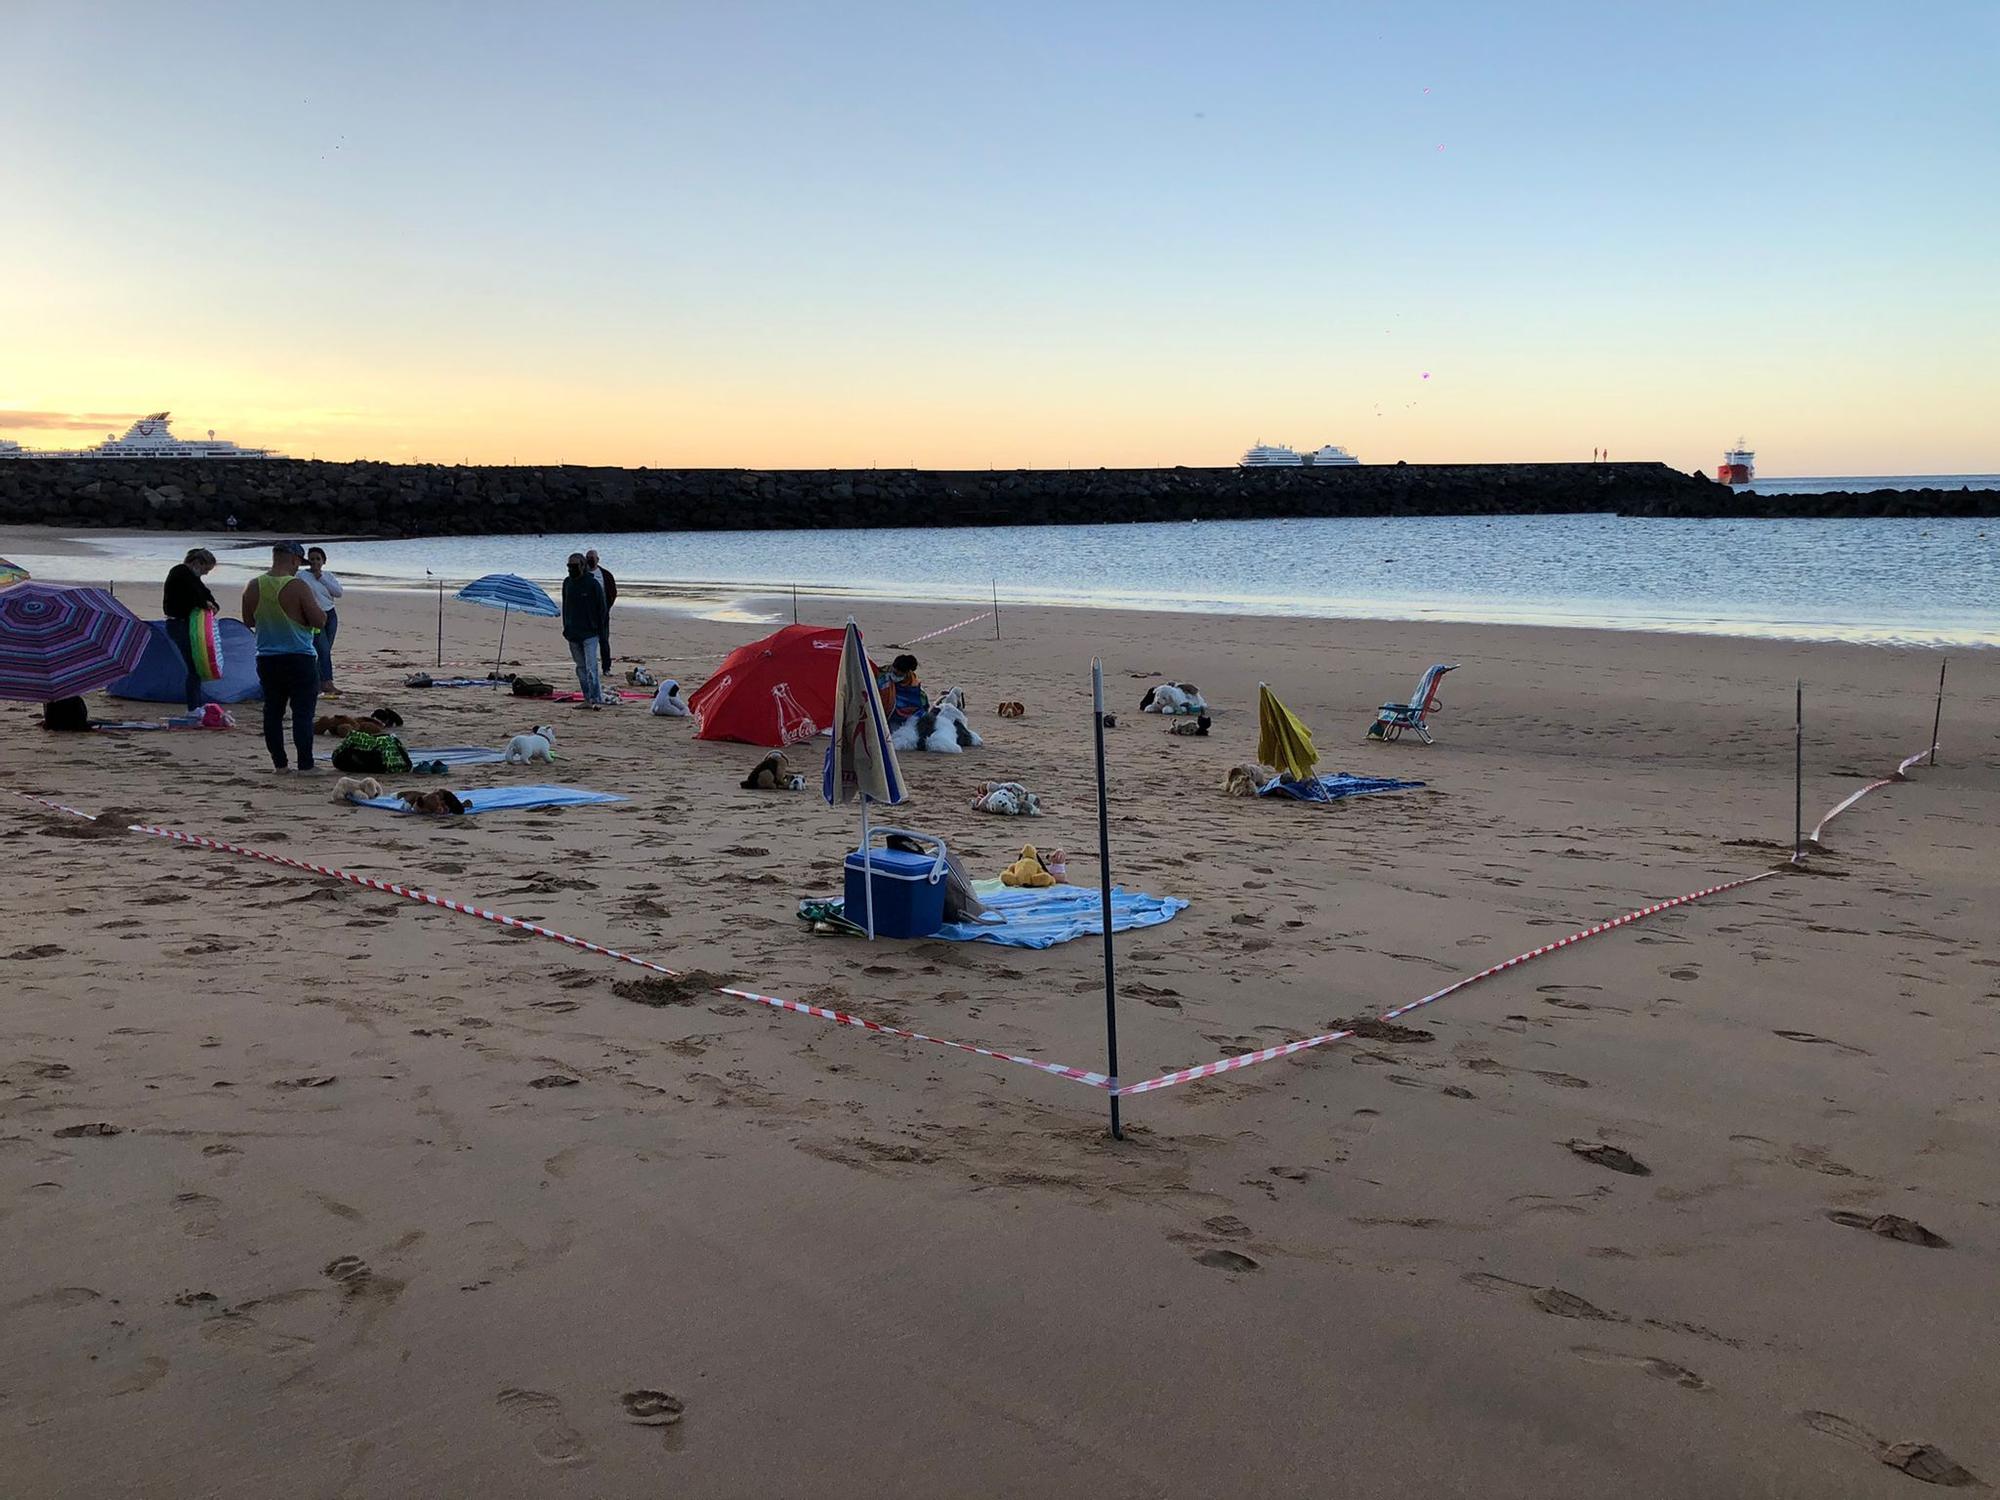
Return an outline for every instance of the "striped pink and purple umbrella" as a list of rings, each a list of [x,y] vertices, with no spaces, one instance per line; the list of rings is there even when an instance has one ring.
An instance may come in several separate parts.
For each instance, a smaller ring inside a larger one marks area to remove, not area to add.
[[[136,668],[151,638],[150,627],[102,588],[70,587],[28,581],[0,590],[0,699],[43,703],[80,695],[113,683]]]

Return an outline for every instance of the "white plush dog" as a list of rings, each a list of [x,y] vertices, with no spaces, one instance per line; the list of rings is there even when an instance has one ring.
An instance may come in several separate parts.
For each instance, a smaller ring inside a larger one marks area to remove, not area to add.
[[[1208,706],[1198,689],[1191,683],[1165,683],[1149,688],[1140,705],[1143,712],[1196,715],[1207,712]]]
[[[535,761],[552,762],[555,732],[552,726],[542,724],[529,732],[515,735],[505,748],[503,759],[507,764],[527,764]]]
[[[962,714],[966,707],[966,697],[961,687],[955,685],[943,693],[936,701],[936,706],[950,706]]]
[[[897,751],[906,753],[920,751],[935,753],[957,754],[968,748],[979,748],[983,743],[981,737],[972,729],[963,712],[952,704],[939,701],[929,713],[904,720],[891,734],[892,744]]]
[[[335,785],[333,801],[344,803],[381,797],[383,793],[380,783],[374,777],[360,777],[342,776]]]

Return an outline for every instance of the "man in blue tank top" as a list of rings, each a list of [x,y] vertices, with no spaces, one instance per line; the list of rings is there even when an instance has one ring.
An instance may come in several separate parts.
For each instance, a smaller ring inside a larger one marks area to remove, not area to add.
[[[315,637],[327,619],[311,590],[296,574],[307,553],[301,543],[290,541],[274,544],[271,569],[249,582],[242,597],[241,618],[257,634],[257,675],[262,688],[264,737],[276,771],[288,770],[284,733],[285,714],[290,709],[300,772],[315,770],[312,753],[314,720],[319,686],[319,661]]]

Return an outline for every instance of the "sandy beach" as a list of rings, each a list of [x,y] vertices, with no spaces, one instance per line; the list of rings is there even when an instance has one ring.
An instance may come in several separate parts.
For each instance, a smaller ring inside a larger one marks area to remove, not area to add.
[[[624,803],[433,822],[334,804],[332,776],[274,776],[247,703],[236,730],[48,736],[30,704],[0,704],[0,787],[122,816],[93,826],[6,795],[0,830],[10,860],[0,1050],[0,1492],[26,1496],[1418,1496],[1906,1496],[1947,1462],[1999,1484],[2000,956],[2000,653],[1952,655],[1939,764],[1863,798],[1807,866],[1566,948],[1404,1018],[1405,1028],[1124,1101],[1127,1140],[1108,1139],[1103,1092],[1026,1068],[773,1011],[698,987],[664,997],[634,967],[349,883],[115,831],[141,820],[420,887],[771,994],[1080,1068],[1104,1068],[1102,948],[864,941],[808,933],[796,901],[837,887],[855,819],[807,794],[740,790],[759,749],[695,741],[689,721],[401,685],[434,661],[435,605],[420,594],[354,591],[341,605],[342,710],[395,706],[411,745],[493,744],[550,719],[559,764],[455,773],[452,787],[554,781],[625,795]],[[1118,727],[1108,734],[1114,869],[1120,883],[1193,902],[1175,921],[1119,939],[1121,1072],[1130,1080],[1329,1029],[1611,916],[1773,867],[1792,837],[1793,680],[1806,680],[1806,821],[1930,742],[1938,657],[1920,650],[1541,628],[1012,609],[914,647],[931,690],[962,684],[983,750],[904,760],[914,799],[896,820],[942,835],[983,878],[1033,843],[1095,849],[1088,668],[1101,655]],[[1260,679],[1314,729],[1326,769],[1417,777],[1425,789],[1320,807],[1224,798],[1224,771],[1253,755]],[[691,687],[758,627],[620,604],[613,649]],[[1363,743],[1374,707],[1451,660],[1435,747]],[[1198,683],[1216,709],[1211,737],[1173,738],[1137,701],[1162,676]],[[871,603],[860,621],[878,655],[972,610]],[[514,620],[508,660],[572,686],[556,623]],[[490,663],[499,617],[458,604],[445,612],[445,659]],[[967,805],[985,779],[1023,780],[1044,798],[1039,821],[985,817]],[[1942,1246],[1869,1231],[1887,1215],[1921,1224]],[[838,625],[847,606],[802,600],[802,614]],[[172,712],[92,698],[101,717]]]

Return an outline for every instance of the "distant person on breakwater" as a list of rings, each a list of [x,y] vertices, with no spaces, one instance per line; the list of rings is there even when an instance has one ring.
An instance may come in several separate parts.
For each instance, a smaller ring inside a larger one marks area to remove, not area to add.
[[[587,571],[598,585],[604,601],[604,623],[600,638],[600,666],[603,673],[610,673],[612,662],[609,634],[609,612],[617,597],[617,584],[612,572],[601,565],[599,553],[592,548],[585,555]]]
[[[312,591],[296,575],[307,554],[303,546],[294,540],[274,544],[271,570],[251,580],[242,595],[241,616],[245,624],[255,629],[257,642],[257,673],[263,694],[263,724],[265,740],[276,771],[288,770],[283,727],[288,706],[292,716],[292,734],[301,773],[314,770],[312,751],[319,676],[314,632],[324,627],[325,617]]]
[[[568,559],[568,573],[562,585],[562,630],[570,649],[585,707],[600,707],[603,692],[599,661],[601,636],[606,626],[607,608],[603,591],[589,573],[584,553],[571,553]]]
[[[325,624],[315,637],[320,683],[320,696],[339,697],[334,680],[332,649],[338,626],[338,612],[334,602],[344,596],[344,588],[337,576],[325,570],[327,555],[323,548],[314,545],[307,554],[307,566],[297,575],[311,592],[325,616]]]
[[[168,633],[183,661],[186,670],[184,696],[188,712],[194,712],[199,706],[202,679],[195,666],[190,628],[191,617],[201,610],[219,611],[219,604],[202,578],[217,564],[214,555],[204,547],[187,551],[183,561],[170,569],[164,582],[161,610],[169,626]]]

